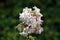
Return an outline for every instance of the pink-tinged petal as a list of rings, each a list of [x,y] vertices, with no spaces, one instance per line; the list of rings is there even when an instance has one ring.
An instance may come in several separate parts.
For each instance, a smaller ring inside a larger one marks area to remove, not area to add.
[[[36,31],[36,34],[41,34],[43,30],[42,26],[41,28]]]

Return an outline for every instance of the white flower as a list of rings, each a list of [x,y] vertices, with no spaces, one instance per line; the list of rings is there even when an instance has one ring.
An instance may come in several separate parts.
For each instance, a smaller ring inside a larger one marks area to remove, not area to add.
[[[32,8],[35,9],[36,13],[39,13],[40,11],[40,9],[35,6]]]
[[[42,29],[41,25],[43,21],[42,19],[41,21],[41,17],[44,16],[40,13],[40,9],[35,6],[32,8],[35,10],[31,10],[33,9],[27,7],[23,9],[23,12],[19,14],[20,16],[19,17],[22,22],[24,22],[25,25],[28,25],[26,26],[22,29],[21,27],[18,27],[18,31],[20,29],[23,31],[19,33],[21,34],[19,35],[27,35],[32,33],[41,34],[42,30],[43,32],[43,27]],[[36,28],[38,27],[39,29]],[[38,26],[38,25],[39,25],[40,26]],[[36,30],[37,30],[37,31],[36,32]]]
[[[18,34],[21,34],[19,35],[27,36],[29,34],[25,32],[22,32]]]

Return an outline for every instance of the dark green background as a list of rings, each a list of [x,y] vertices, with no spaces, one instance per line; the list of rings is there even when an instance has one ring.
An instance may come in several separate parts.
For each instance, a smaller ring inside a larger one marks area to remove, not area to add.
[[[39,40],[60,40],[60,0],[0,0],[0,40],[26,40],[22,37],[21,37],[15,27],[16,27],[16,25],[20,23],[19,18],[19,13],[21,13],[24,7],[30,7],[33,8],[31,7],[36,6],[41,9],[41,13],[45,16],[42,17],[42,20],[44,20],[42,27],[44,28],[44,32],[40,35],[37,35]]]

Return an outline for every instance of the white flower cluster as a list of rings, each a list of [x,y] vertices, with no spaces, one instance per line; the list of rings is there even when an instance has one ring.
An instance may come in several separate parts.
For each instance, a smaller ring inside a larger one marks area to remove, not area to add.
[[[43,32],[43,27],[42,29],[41,25],[43,21],[41,19],[42,15],[43,16],[40,12],[40,9],[35,6],[32,8],[35,10],[31,10],[33,9],[27,7],[23,9],[23,12],[19,14],[21,15],[19,17],[22,22],[23,23],[17,26],[17,27],[20,32],[20,35],[27,35],[33,33],[37,34],[41,34],[42,30]]]

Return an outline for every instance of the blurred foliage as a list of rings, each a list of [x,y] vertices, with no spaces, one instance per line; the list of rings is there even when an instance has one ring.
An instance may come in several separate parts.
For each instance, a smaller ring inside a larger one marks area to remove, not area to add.
[[[41,9],[41,13],[45,16],[42,17],[42,20],[44,20],[42,27],[44,28],[44,32],[40,35],[35,35],[37,36],[39,40],[60,40],[60,0],[0,0],[0,40],[25,40],[25,38],[21,37],[15,27],[18,23],[19,25],[20,20],[19,22],[19,13],[21,13],[24,7],[31,7],[36,6]]]

